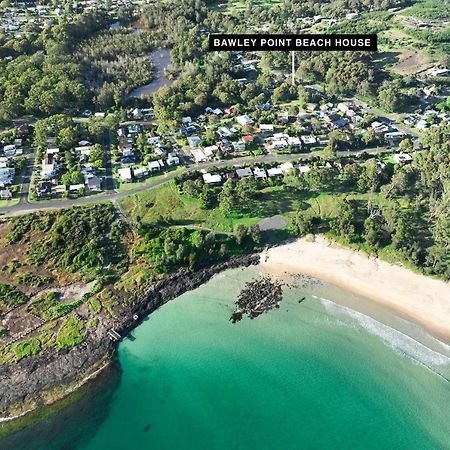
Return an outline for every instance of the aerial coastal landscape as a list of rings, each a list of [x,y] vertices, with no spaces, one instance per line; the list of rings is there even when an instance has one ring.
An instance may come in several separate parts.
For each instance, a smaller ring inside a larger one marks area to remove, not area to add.
[[[92,0],[84,1],[0,1],[0,448],[17,450],[102,449],[396,449],[450,449],[450,80],[450,2],[433,0],[342,1],[254,0]],[[300,42],[312,48],[290,50],[250,47],[262,36],[279,36],[273,43]],[[340,41],[349,34],[368,49],[314,49],[312,42]],[[237,50],[211,48],[214,36],[236,36]]]

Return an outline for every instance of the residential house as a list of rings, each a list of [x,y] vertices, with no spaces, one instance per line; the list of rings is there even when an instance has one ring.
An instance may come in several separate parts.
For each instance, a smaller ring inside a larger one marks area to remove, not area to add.
[[[175,153],[169,153],[168,157],[166,161],[167,165],[170,167],[181,164],[180,163],[180,160],[178,156],[177,157]]]
[[[213,145],[205,147],[204,146],[203,151],[204,155],[209,159],[211,159],[214,155],[219,149],[220,148],[216,145]]]
[[[89,191],[94,192],[102,191],[101,186],[102,179],[95,175],[91,175],[87,177],[86,176],[85,181],[87,186],[89,190]]]
[[[0,190],[0,199],[7,200],[13,199],[12,198],[12,194],[10,190],[8,189],[2,189],[4,190]]]
[[[195,135],[196,136],[191,136],[187,138],[188,143],[191,148],[195,148],[198,147],[201,141],[200,137]]]
[[[237,121],[239,125],[243,126],[248,125],[253,125],[254,121],[247,115],[243,115],[236,117],[236,121]]]
[[[132,181],[132,177],[131,168],[122,168],[118,169],[118,174],[122,182],[130,182]]]
[[[239,178],[242,178],[254,176],[251,168],[247,167],[248,168],[240,168],[236,169],[236,173]]]
[[[221,183],[222,179],[221,175],[219,174],[204,173],[202,176],[204,183],[209,184],[217,184]]]
[[[190,152],[194,159],[196,163],[204,162],[207,161],[207,157],[206,156],[201,149],[197,148],[193,148]]]
[[[399,154],[395,154],[393,157],[394,161],[398,164],[403,164],[411,162],[413,158],[412,157],[412,156],[406,153],[401,153]]]
[[[255,179],[263,179],[267,178],[267,174],[264,168],[255,167],[253,171],[253,172]]]
[[[269,132],[273,132],[274,130],[274,125],[272,124],[260,124],[259,128],[259,132],[264,133]]]
[[[246,150],[245,149],[245,143],[242,141],[234,141],[233,143],[232,141],[232,146],[234,150],[234,151],[238,152]]]
[[[278,167],[274,168],[271,168],[267,170],[267,172],[268,176],[272,178],[281,176],[283,175],[283,171]]]
[[[147,168],[143,167],[139,168],[137,168],[133,169],[133,174],[135,178],[140,179],[145,178],[147,177],[149,173]],[[155,162],[157,163],[159,168],[160,168],[159,163]],[[150,163],[149,164],[150,166]]]

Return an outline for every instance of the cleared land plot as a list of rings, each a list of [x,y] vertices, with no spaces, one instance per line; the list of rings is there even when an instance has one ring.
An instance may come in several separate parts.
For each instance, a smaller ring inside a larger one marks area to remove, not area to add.
[[[255,198],[238,211],[226,215],[218,208],[208,209],[202,209],[198,200],[185,194],[181,195],[174,182],[170,182],[164,185],[133,196],[122,199],[120,205],[124,215],[134,221],[138,220],[145,224],[165,223],[170,225],[191,227],[200,226],[206,229],[228,232],[233,231],[236,225],[241,224],[247,226],[257,224],[266,219],[276,216],[283,220],[283,227],[287,225],[290,218],[307,205],[311,206],[310,213],[325,217],[336,215],[338,202],[344,197],[364,201],[377,194],[355,194],[319,192],[305,192],[286,189],[282,186],[271,186],[260,190]]]

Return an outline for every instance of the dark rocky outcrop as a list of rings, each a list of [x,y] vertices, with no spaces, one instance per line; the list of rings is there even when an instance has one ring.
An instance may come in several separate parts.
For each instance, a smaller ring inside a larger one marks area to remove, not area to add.
[[[35,408],[44,403],[50,403],[63,397],[69,389],[100,367],[104,361],[113,357],[118,343],[110,340],[107,334],[109,329],[113,329],[123,337],[137,326],[143,318],[168,301],[173,299],[185,292],[196,288],[206,282],[215,274],[227,269],[257,264],[260,256],[252,254],[233,258],[196,271],[182,270],[165,278],[150,289],[147,295],[127,307],[123,306],[117,309],[115,319],[104,315],[97,328],[89,333],[83,343],[68,350],[56,352],[48,349],[36,356],[26,358],[17,363],[0,366],[0,415],[4,417],[20,413]]]
[[[279,304],[282,299],[282,285],[279,281],[274,281],[269,277],[264,277],[257,280],[253,281],[247,283],[240,293],[236,302],[236,309],[230,319],[234,324],[242,318],[245,313],[249,318],[254,319],[263,313],[275,308],[279,308]]]

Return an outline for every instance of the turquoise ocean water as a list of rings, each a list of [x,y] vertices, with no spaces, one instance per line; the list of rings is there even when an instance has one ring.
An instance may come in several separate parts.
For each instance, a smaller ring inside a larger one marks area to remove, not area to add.
[[[244,283],[258,275],[257,268],[233,270],[220,274],[207,284],[169,303],[154,313],[120,345],[118,362],[95,382],[87,396],[50,419],[6,439],[0,447],[6,449],[45,449],[126,450],[130,449],[193,450],[373,449],[450,449],[450,372],[449,347],[401,320],[395,328],[414,330],[414,339],[333,299],[353,296],[327,286],[286,289],[281,307],[253,320],[245,319],[235,325],[228,321],[236,297]],[[385,324],[397,320],[387,317]],[[425,342],[430,350],[417,341]],[[306,300],[298,303],[304,295]]]

